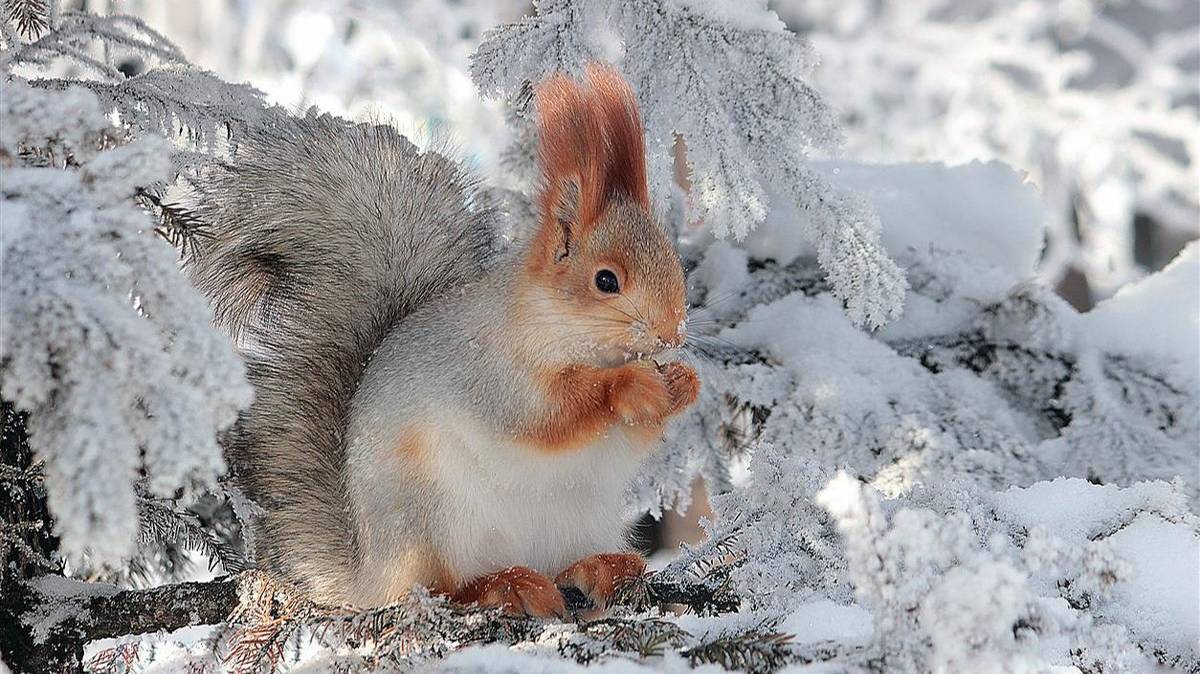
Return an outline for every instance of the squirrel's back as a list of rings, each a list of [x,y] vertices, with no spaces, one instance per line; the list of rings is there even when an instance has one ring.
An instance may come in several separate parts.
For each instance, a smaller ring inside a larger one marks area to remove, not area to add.
[[[474,182],[453,162],[433,152],[422,152],[391,127],[367,124],[350,126],[334,119],[310,117],[252,131],[240,144],[235,161],[207,172],[196,184],[196,213],[209,229],[188,265],[195,284],[210,300],[216,321],[241,337],[257,397],[227,441],[231,462],[250,496],[268,511],[257,544],[260,562],[302,583],[317,598],[339,602],[358,564],[354,523],[346,499],[345,431],[350,405],[368,359],[392,327],[424,302],[481,275],[493,245],[492,211],[477,203]]]

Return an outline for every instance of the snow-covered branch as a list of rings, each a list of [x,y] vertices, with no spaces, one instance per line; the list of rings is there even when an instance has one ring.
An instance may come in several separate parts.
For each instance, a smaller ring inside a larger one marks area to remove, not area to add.
[[[663,212],[674,187],[672,180],[676,138],[684,138],[692,191],[689,219],[704,222],[716,236],[743,239],[765,219],[771,206],[770,193],[806,213],[805,227],[836,295],[844,301],[853,323],[876,328],[898,316],[906,288],[904,276],[879,243],[878,220],[867,202],[850,194],[807,166],[807,153],[837,147],[841,134],[825,101],[805,80],[815,60],[808,45],[757,2],[742,3],[736,13],[713,3],[635,1],[578,3],[567,0],[538,1],[536,15],[490,32],[472,58],[472,75],[484,92],[518,97],[523,87],[554,72],[580,73],[588,61],[614,61],[637,92],[646,129],[652,189]]]
[[[0,160],[7,164],[0,189],[3,212],[3,300],[0,383],[5,397],[30,414],[30,442],[38,457],[45,460],[48,495],[64,554],[112,564],[131,554],[138,529],[134,483],[142,475],[150,493],[173,496],[178,488],[212,484],[225,467],[215,436],[250,399],[241,364],[227,338],[208,324],[208,307],[177,270],[175,251],[153,233],[151,218],[134,204],[135,193],[173,177],[170,144],[150,136],[123,145],[92,94],[80,89],[46,93],[17,82],[5,82],[0,100]]]

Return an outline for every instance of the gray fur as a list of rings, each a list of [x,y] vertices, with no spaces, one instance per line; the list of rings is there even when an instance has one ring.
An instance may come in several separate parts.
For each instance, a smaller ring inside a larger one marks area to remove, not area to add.
[[[328,118],[308,117],[288,125],[255,131],[241,143],[235,162],[208,172],[196,184],[196,212],[212,229],[212,238],[203,239],[188,269],[197,287],[209,297],[216,321],[244,339],[256,399],[227,440],[231,463],[249,492],[269,513],[259,533],[259,560],[305,587],[316,598],[340,602],[362,563],[356,527],[347,497],[346,427],[358,383],[375,350],[397,323],[434,297],[480,277],[491,253],[493,211],[476,203],[475,185],[458,165],[432,152],[422,152],[391,128],[378,125],[349,126]]]

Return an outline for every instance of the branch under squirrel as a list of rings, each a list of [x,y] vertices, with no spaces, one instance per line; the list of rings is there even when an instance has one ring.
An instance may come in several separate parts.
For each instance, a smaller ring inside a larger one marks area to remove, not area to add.
[[[68,616],[48,629],[43,639],[37,642],[29,635],[6,655],[15,672],[42,672],[81,671],[84,646],[95,640],[158,631],[170,631],[189,626],[222,623],[252,614],[243,604],[261,582],[262,575],[255,571],[206,582],[184,582],[147,589],[126,590],[104,595],[83,594],[73,597],[46,596],[26,585],[19,602],[28,613],[49,602],[59,603],[55,613]],[[650,575],[643,580],[645,596],[652,605],[677,604],[702,613],[736,610],[736,600],[727,588],[709,583],[660,578]],[[480,643],[516,638],[534,627],[534,619],[505,617],[506,624],[491,629],[468,610],[462,614],[463,634]],[[317,607],[319,619],[324,622],[355,618],[367,613],[378,613],[386,619],[389,607],[359,612],[351,608]],[[506,623],[528,621],[527,629]]]

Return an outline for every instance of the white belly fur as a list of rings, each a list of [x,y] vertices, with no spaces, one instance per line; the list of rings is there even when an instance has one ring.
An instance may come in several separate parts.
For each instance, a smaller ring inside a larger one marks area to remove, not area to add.
[[[466,580],[519,564],[552,576],[582,557],[598,553],[619,551],[627,548],[624,498],[628,485],[646,451],[632,445],[623,429],[616,427],[590,446],[550,453],[510,443],[500,445],[472,422],[440,424],[431,453],[432,476],[447,502],[434,537],[449,567]]]

